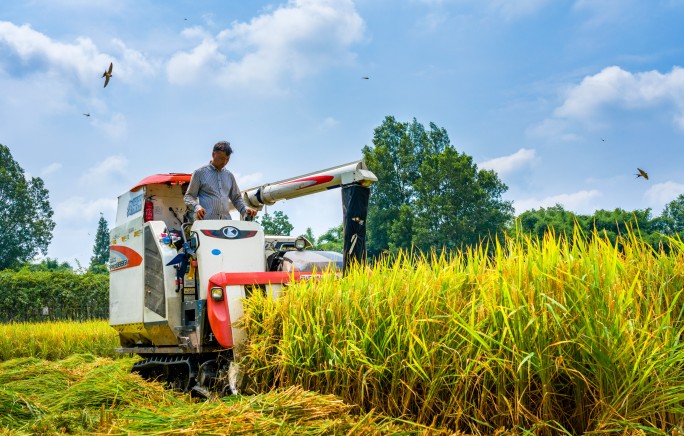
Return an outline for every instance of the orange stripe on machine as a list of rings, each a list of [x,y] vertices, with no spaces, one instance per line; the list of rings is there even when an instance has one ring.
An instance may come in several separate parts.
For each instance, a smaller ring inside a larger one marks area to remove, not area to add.
[[[140,254],[131,248],[125,246],[111,245],[110,249],[109,268],[111,272],[138,266],[142,263],[142,258]]]

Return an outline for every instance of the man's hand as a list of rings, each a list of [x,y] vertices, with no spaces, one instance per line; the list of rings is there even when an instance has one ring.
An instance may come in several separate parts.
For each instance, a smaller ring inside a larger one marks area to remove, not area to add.
[[[255,209],[248,207],[245,208],[245,212],[244,214],[245,218],[250,220],[254,218],[257,214],[257,212]]]
[[[206,211],[204,208],[200,207],[196,210],[195,215],[198,220],[202,220],[204,217],[206,213]]]

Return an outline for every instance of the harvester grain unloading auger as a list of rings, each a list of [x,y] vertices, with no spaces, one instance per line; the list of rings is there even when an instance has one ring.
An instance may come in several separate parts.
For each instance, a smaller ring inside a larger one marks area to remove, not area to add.
[[[210,390],[237,392],[239,373],[236,366],[236,347],[245,340],[245,332],[232,325],[243,314],[242,301],[256,291],[265,292],[276,298],[284,286],[293,281],[311,277],[313,270],[322,271],[330,267],[345,271],[351,263],[365,261],[365,225],[370,187],[377,179],[362,160],[242,191],[247,205],[259,210],[280,200],[291,199],[341,187],[343,207],[344,253],[310,250],[311,244],[303,238],[284,236],[265,236],[259,223],[236,220],[215,220],[189,221],[183,198],[191,174],[158,174],[146,178],[119,197],[116,222],[110,234],[110,324],[119,334],[121,346],[117,351],[138,354],[144,358],[132,369],[148,377],[164,379],[171,387],[186,391],[192,390],[207,395]],[[230,382],[225,386],[215,386],[219,375],[226,373]]]

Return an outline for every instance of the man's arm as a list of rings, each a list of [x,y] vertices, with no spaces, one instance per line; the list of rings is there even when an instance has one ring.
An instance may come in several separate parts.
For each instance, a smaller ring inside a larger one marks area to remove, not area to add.
[[[197,211],[198,207],[201,207],[198,200],[198,193],[200,184],[198,172],[196,171],[192,173],[191,179],[184,196],[184,202],[193,212]]]
[[[250,207],[247,207],[242,197],[242,195],[237,184],[234,176],[231,171],[230,176],[232,181],[230,190],[229,197],[235,208],[239,211],[241,216],[246,216],[253,217],[257,215],[257,210]]]
[[[231,181],[231,186],[229,194],[229,197],[234,206],[239,212],[242,215],[244,215],[246,210],[246,205],[242,197],[241,192],[237,184],[234,176],[231,171],[230,175]]]

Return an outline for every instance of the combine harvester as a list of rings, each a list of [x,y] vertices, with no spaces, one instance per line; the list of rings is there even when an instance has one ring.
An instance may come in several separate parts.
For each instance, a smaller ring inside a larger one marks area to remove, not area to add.
[[[235,347],[245,340],[245,332],[232,326],[243,314],[242,301],[255,292],[267,292],[275,298],[288,283],[308,278],[329,268],[344,271],[352,262],[365,260],[365,227],[370,187],[378,178],[365,167],[364,161],[359,161],[243,191],[243,198],[247,205],[259,210],[280,200],[286,200],[341,187],[343,207],[344,253],[311,250],[311,243],[302,237],[266,236],[258,223],[240,220],[200,220],[191,222],[183,199],[191,174],[158,174],[143,179],[129,191],[119,196],[115,226],[110,233],[110,325],[118,332],[121,346],[116,352],[138,354],[143,358],[132,369],[146,377],[163,380],[174,389],[208,395],[210,390],[237,393],[240,378]],[[219,386],[217,381],[225,379],[231,382]]]

